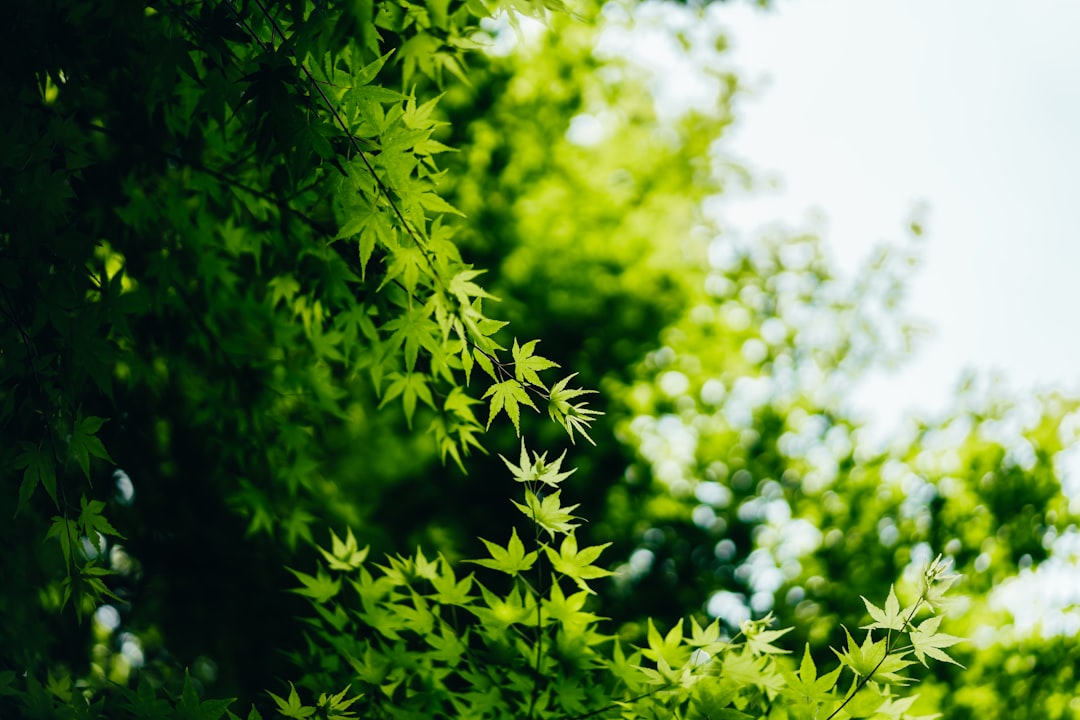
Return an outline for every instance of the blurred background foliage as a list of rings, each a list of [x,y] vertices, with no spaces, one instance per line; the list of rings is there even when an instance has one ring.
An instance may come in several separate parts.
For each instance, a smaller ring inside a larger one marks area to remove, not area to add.
[[[439,139],[457,151],[443,157],[442,195],[464,212],[457,239],[464,260],[487,270],[482,285],[501,300],[492,313],[599,394],[595,447],[580,443],[569,454],[578,471],[565,485],[586,519],[583,543],[614,542],[605,556],[617,571],[596,602],[622,636],[640,639],[648,616],[667,626],[688,614],[720,617],[731,625],[772,612],[825,661],[844,630],[866,622],[861,596],[881,599],[892,582],[909,594],[921,564],[944,552],[965,577],[945,631],[970,638],[953,653],[968,669],[938,667],[915,710],[957,718],[1080,718],[1077,686],[1079,614],[1061,587],[1078,584],[1080,496],[1065,463],[1080,423],[1076,399],[1056,394],[1014,398],[972,378],[960,384],[951,413],[909,423],[887,438],[873,437],[844,396],[869,368],[902,361],[919,330],[903,312],[904,283],[916,269],[922,240],[918,217],[900,241],[873,254],[854,277],[834,276],[826,242],[811,228],[731,229],[723,219],[724,192],[756,182],[724,153],[724,135],[737,116],[741,82],[725,63],[723,31],[685,32],[706,17],[698,4],[612,2],[537,22],[487,24],[487,50],[464,55],[461,78],[412,76],[418,97],[441,93]],[[32,263],[9,255],[19,244],[2,228],[3,277],[4,487],[11,508],[18,493],[14,440],[39,392],[76,397],[84,414],[113,418],[100,433],[115,463],[93,461],[94,490],[124,538],[106,547],[118,600],[89,610],[90,623],[57,613],[59,562],[40,541],[41,506],[0,521],[4,584],[0,594],[0,667],[42,667],[96,684],[148,677],[175,685],[186,667],[217,696],[253,697],[289,670],[288,654],[301,644],[287,565],[302,567],[329,529],[347,526],[377,554],[421,547],[456,559],[478,554],[478,539],[507,535],[509,480],[496,452],[512,457],[518,444],[510,429],[496,424],[463,472],[441,463],[421,409],[410,429],[398,407],[381,408],[365,377],[319,376],[309,352],[243,289],[293,261],[298,248],[270,247],[234,263],[209,244],[178,244],[167,257],[132,230],[161,217],[130,218],[120,233],[113,216],[142,208],[129,200],[143,192],[178,214],[206,179],[193,172],[173,185],[127,173],[156,152],[161,108],[138,107],[117,93],[77,99],[136,140],[104,152],[85,134],[94,163],[73,188],[65,218],[50,213],[48,188],[29,200],[3,185],[4,224],[52,238]],[[79,305],[84,288],[45,256],[73,257],[71,218],[102,239],[83,260],[109,286],[131,285],[110,302],[133,305],[123,345],[110,344],[113,304],[67,317],[67,333],[34,351],[65,365],[54,386],[30,387],[23,378],[26,349],[19,318]],[[111,57],[75,45],[65,51],[88,77],[120,72],[131,97],[166,92],[157,63],[123,61],[168,53],[140,37],[140,18],[109,3],[49,28],[59,45],[81,22],[110,29],[133,43]],[[696,78],[656,78],[649,63],[649,39],[658,33],[711,64]],[[656,83],[709,82],[716,101],[707,109],[657,104]],[[303,283],[333,284],[346,266],[314,252],[290,270]],[[325,390],[325,398],[291,399],[274,390],[292,373]],[[526,423],[530,447],[547,448],[563,441],[543,422]],[[1016,590],[1067,600],[1032,617]],[[389,65],[387,85],[401,82],[401,65]],[[269,414],[289,422],[263,425]]]

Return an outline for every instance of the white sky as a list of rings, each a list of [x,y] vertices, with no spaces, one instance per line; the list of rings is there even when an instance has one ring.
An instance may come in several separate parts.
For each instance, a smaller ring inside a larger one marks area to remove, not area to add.
[[[962,371],[969,368],[984,376],[1000,371],[1014,392],[1049,387],[1080,389],[1080,277],[1080,41],[1080,2],[1069,0],[780,0],[778,11],[765,14],[729,4],[715,13],[729,31],[736,63],[745,76],[771,78],[758,97],[738,108],[739,127],[728,146],[759,171],[775,171],[783,183],[776,195],[746,203],[735,214],[745,222],[799,221],[809,208],[819,208],[827,218],[827,238],[841,264],[852,270],[878,241],[901,238],[904,221],[921,200],[930,207],[924,266],[911,285],[909,309],[932,323],[935,332],[909,364],[893,375],[873,378],[856,394],[855,403],[874,415],[879,432],[886,432],[906,411],[943,412]],[[1046,566],[999,589],[994,601],[1014,612],[1017,630],[1076,633],[1080,615],[1063,610],[1078,601],[1076,534],[1065,534]],[[1031,605],[1034,587],[1043,601]]]
[[[783,183],[777,194],[725,209],[725,215],[746,224],[782,219],[799,225],[814,207],[827,217],[826,238],[841,265],[852,270],[879,240],[902,240],[906,218],[921,200],[929,206],[924,265],[913,282],[908,307],[935,330],[914,359],[895,376],[871,379],[856,401],[888,426],[906,409],[945,410],[961,372],[968,367],[983,375],[1000,370],[1015,391],[1051,386],[1076,389],[1080,378],[1080,323],[1075,316],[1080,304],[1080,64],[1080,3],[1073,0],[779,0],[777,10],[765,13],[733,2],[715,5],[715,17],[727,28],[739,74],[761,88],[756,98],[743,100],[737,109],[738,127],[727,145],[755,171],[775,173]]]

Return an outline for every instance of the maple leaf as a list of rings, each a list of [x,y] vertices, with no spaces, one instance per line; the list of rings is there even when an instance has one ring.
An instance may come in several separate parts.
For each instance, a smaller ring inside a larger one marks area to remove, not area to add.
[[[567,388],[568,383],[577,374],[575,373],[559,381],[550,389],[549,394],[548,410],[550,418],[561,425],[567,432],[572,442],[574,442],[574,433],[577,432],[589,442],[595,444],[587,432],[595,417],[604,413],[589,409],[586,402],[572,403],[570,401],[582,395],[595,393],[595,391],[578,388]]]
[[[492,557],[491,559],[471,560],[470,562],[515,576],[530,569],[537,558],[537,551],[525,553],[524,546],[517,534],[516,529],[512,529],[512,535],[505,548],[496,543],[481,538]]]
[[[303,583],[304,587],[292,589],[291,592],[311,598],[319,603],[325,603],[337,595],[341,588],[341,581],[333,579],[320,568],[315,577],[291,568],[285,568]]]
[[[895,698],[891,696],[886,696],[881,706],[876,709],[875,715],[884,715],[898,720],[908,717],[907,712],[911,706],[917,699],[919,695],[915,694],[908,697],[899,698]]]
[[[531,491],[526,491],[526,505],[514,501],[514,505],[524,514],[554,537],[555,533],[566,534],[581,524],[573,521],[578,519],[570,513],[579,506],[578,504],[564,507],[559,503],[560,491],[556,491],[541,498]]]
[[[347,528],[347,535],[344,543],[331,529],[331,539],[332,547],[330,553],[321,547],[317,548],[327,561],[330,568],[335,570],[346,571],[357,569],[365,560],[368,554],[369,547],[359,548],[357,541],[350,528]]]
[[[964,640],[963,638],[936,632],[943,617],[935,616],[927,619],[909,634],[915,656],[923,665],[927,666],[925,655],[938,660],[964,667],[942,650]]]
[[[884,639],[875,642],[872,637],[872,631],[868,631],[862,646],[857,644],[845,627],[848,647],[843,653],[833,650],[840,660],[859,676],[887,683],[905,684],[909,680],[896,672],[913,663],[903,658],[908,651],[888,654],[888,642]]]
[[[884,609],[879,608],[864,597],[861,597],[870,615],[875,622],[861,627],[861,629],[873,629],[877,628],[900,631],[904,631],[914,607],[910,606],[901,609],[896,595],[894,586],[890,586],[890,591],[886,601]]]
[[[829,702],[834,699],[832,692],[835,687],[839,676],[842,670],[842,666],[819,678],[807,644],[804,648],[804,655],[797,675],[787,670],[782,670],[783,675],[787,682],[787,686],[782,692],[787,695],[812,704]]]
[[[89,468],[89,459],[91,455],[114,463],[101,441],[95,434],[107,420],[99,417],[90,416],[85,418],[81,418],[76,421],[74,430],[69,440],[69,451],[75,458],[88,481],[90,477]]]
[[[570,578],[584,591],[588,593],[593,593],[585,581],[613,575],[609,570],[598,567],[593,564],[604,549],[611,545],[611,542],[579,549],[574,533],[569,533],[564,537],[558,553],[549,546],[545,546],[545,550],[555,570]]]
[[[924,572],[924,580],[923,597],[932,608],[941,608],[945,603],[944,596],[948,589],[959,579],[960,575],[950,572],[950,560],[943,560],[940,553]]]
[[[431,392],[426,383],[426,376],[421,373],[394,373],[389,376],[391,382],[379,406],[381,408],[400,395],[403,397],[403,406],[408,427],[411,427],[411,423],[418,399],[422,401],[429,406],[434,407],[434,403]]]
[[[561,473],[561,464],[565,457],[565,452],[550,463],[546,462],[546,453],[542,454],[533,453],[534,459],[531,463],[522,438],[519,464],[515,465],[500,454],[500,458],[512,473],[515,481],[526,483],[538,481],[550,486],[555,487],[575,472],[577,468]]]
[[[758,621],[748,621],[744,622],[741,629],[746,638],[746,645],[755,655],[774,654],[785,654],[791,652],[774,646],[770,643],[789,632],[794,628],[783,628],[779,630],[764,630],[772,622],[774,617],[770,614]]]
[[[480,298],[497,299],[471,280],[486,272],[482,270],[466,269],[456,273],[449,283],[449,291],[463,307],[471,307],[473,298]]]
[[[717,619],[703,629],[694,616],[690,616],[691,638],[686,642],[691,646],[697,648],[710,655],[728,646],[728,642],[720,639],[720,620]]]
[[[527,392],[517,380],[512,380],[496,383],[489,387],[482,397],[487,399],[490,395],[488,426],[490,428],[491,423],[501,410],[505,411],[512,421],[517,432],[520,437],[520,414],[519,403],[536,409]]]
[[[517,380],[540,386],[544,386],[537,373],[543,370],[559,366],[551,360],[533,354],[539,340],[532,340],[520,346],[515,338],[512,348],[512,354],[515,366],[515,376]]]
[[[645,657],[658,663],[665,662],[673,666],[681,666],[689,660],[691,653],[690,648],[683,643],[683,625],[681,621],[674,624],[666,634],[662,636],[649,617],[647,625],[647,636],[648,647],[640,650]]]

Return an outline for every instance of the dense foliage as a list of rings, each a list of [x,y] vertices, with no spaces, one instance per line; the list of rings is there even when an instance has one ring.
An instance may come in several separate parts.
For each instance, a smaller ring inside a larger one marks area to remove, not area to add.
[[[919,425],[884,448],[871,445],[843,400],[844,389],[881,357],[901,354],[911,330],[896,314],[914,245],[875,256],[855,283],[834,276],[818,238],[780,230],[741,240],[721,219],[724,192],[751,181],[721,150],[741,85],[723,63],[722,7],[470,0],[72,2],[23,3],[0,31],[3,143],[0,147],[0,483],[9,511],[0,524],[0,717],[587,717],[814,718],[931,716],[1077,718],[1075,642],[1041,638],[1000,608],[1001,590],[1067,558],[1079,508],[1062,487],[1062,461],[1077,429],[1076,400],[1052,394],[1020,405],[968,390],[953,416]],[[656,108],[648,60],[616,48],[651,33],[710,59],[713,108]],[[963,601],[942,620],[941,593],[952,585]],[[1066,612],[1057,633],[1077,633]]]

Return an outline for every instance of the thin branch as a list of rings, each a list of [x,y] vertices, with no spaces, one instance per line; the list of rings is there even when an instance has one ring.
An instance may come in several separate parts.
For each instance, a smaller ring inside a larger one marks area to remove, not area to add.
[[[868,674],[861,678],[857,685],[838,707],[825,719],[832,720],[869,682],[880,667],[889,656],[889,653],[893,651],[895,642],[899,639],[900,633],[894,636],[890,630],[885,652],[882,657]],[[924,598],[920,597],[918,601],[914,604],[911,611],[905,621],[903,627],[909,627],[915,614],[921,606]]]

